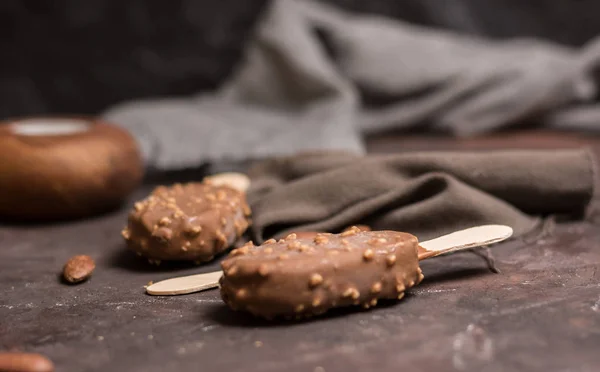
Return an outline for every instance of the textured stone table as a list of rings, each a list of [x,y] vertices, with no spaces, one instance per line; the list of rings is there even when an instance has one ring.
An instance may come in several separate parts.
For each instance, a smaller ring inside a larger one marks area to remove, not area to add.
[[[423,262],[424,282],[398,303],[390,302],[371,310],[335,311],[331,315],[300,323],[267,323],[227,310],[215,290],[178,297],[152,297],[144,294],[144,286],[150,281],[215,269],[218,264],[199,267],[164,265],[157,268],[143,262],[125,249],[119,233],[128,212],[125,209],[84,221],[44,226],[0,226],[0,348],[39,352],[51,358],[59,371],[247,371],[251,372],[286,371],[523,371],[590,372],[600,370],[600,229],[587,223],[560,224],[552,234],[538,241],[516,240],[494,246],[493,251],[501,274],[490,273],[481,259],[469,252]],[[577,147],[583,140],[573,136],[537,135],[508,135],[474,141],[452,141],[436,139],[381,139],[370,142],[371,151],[412,151],[427,143],[440,148],[479,148],[482,143],[499,148],[512,147]],[[58,275],[64,262],[73,254],[88,254],[97,260],[97,269],[90,281],[78,286],[68,286],[60,282]],[[147,188],[134,197],[143,196]]]

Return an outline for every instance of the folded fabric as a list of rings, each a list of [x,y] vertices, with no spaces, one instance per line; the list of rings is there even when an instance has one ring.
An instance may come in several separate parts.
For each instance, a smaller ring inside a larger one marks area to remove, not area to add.
[[[398,230],[413,233],[423,240],[473,226],[485,224],[503,224],[513,227],[516,237],[529,232],[547,215],[563,215],[578,218],[585,214],[594,193],[595,177],[595,161],[592,154],[585,150],[561,150],[557,151],[504,151],[464,153],[460,152],[428,152],[387,155],[359,156],[339,152],[306,154],[269,160],[257,164],[250,169],[252,186],[248,196],[253,214],[252,234],[257,243],[271,237],[280,238],[293,231],[322,231],[335,232],[353,224],[367,224],[378,230]]]
[[[124,103],[109,109],[103,116],[127,129],[138,139],[148,166],[161,170],[188,168],[214,161],[233,161],[314,150],[347,150],[357,154],[364,153],[363,135],[390,130],[418,128],[461,136],[473,135],[533,121],[553,128],[599,129],[600,111],[593,103],[597,88],[592,75],[600,55],[599,43],[594,42],[580,50],[534,40],[494,41],[469,37],[452,32],[421,27],[379,16],[351,14],[320,2],[293,0],[273,0],[260,21],[239,68],[216,93],[186,98],[159,99]]]

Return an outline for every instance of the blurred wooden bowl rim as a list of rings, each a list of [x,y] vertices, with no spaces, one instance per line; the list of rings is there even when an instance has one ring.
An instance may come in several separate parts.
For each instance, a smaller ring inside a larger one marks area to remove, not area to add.
[[[51,221],[84,217],[110,210],[120,204],[142,181],[144,170],[142,158],[136,143],[130,134],[124,130],[97,118],[75,117],[30,117],[0,122],[0,218],[7,220]]]

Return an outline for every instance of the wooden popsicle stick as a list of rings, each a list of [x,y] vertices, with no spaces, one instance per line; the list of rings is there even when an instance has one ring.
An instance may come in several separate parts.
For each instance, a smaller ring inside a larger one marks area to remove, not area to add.
[[[201,291],[218,287],[218,282],[222,274],[222,271],[216,271],[205,273],[173,278],[154,283],[146,288],[147,293],[153,295],[176,295],[187,294]]]
[[[250,178],[244,174],[235,172],[225,172],[205,177],[205,180],[209,180],[209,181],[216,186],[225,185],[233,188],[245,194],[250,186]]]
[[[418,255],[419,260],[435,257],[440,255],[477,247],[484,246],[499,242],[509,238],[513,232],[511,227],[500,225],[485,225],[459,231],[426,241],[420,243]],[[222,271],[205,273],[173,278],[158,282],[147,287],[146,290],[148,294],[155,295],[173,295],[188,294],[218,287]]]
[[[499,242],[507,239],[511,236],[513,232],[512,228],[502,225],[484,225],[461,230],[430,240],[419,243],[418,260],[422,260],[440,255],[467,249],[484,246]]]

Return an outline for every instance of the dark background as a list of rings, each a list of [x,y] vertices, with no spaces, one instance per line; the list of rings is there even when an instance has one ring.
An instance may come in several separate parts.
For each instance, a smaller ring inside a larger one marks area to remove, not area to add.
[[[224,79],[240,59],[244,42],[248,39],[260,13],[269,2],[265,0],[84,0],[1,0],[0,8],[0,119],[22,115],[52,113],[96,113],[112,104],[133,98],[184,95],[214,88]],[[521,36],[539,37],[578,47],[600,32],[600,1],[591,0],[328,0],[350,10],[387,15],[419,24],[442,27],[495,38],[509,38]]]

